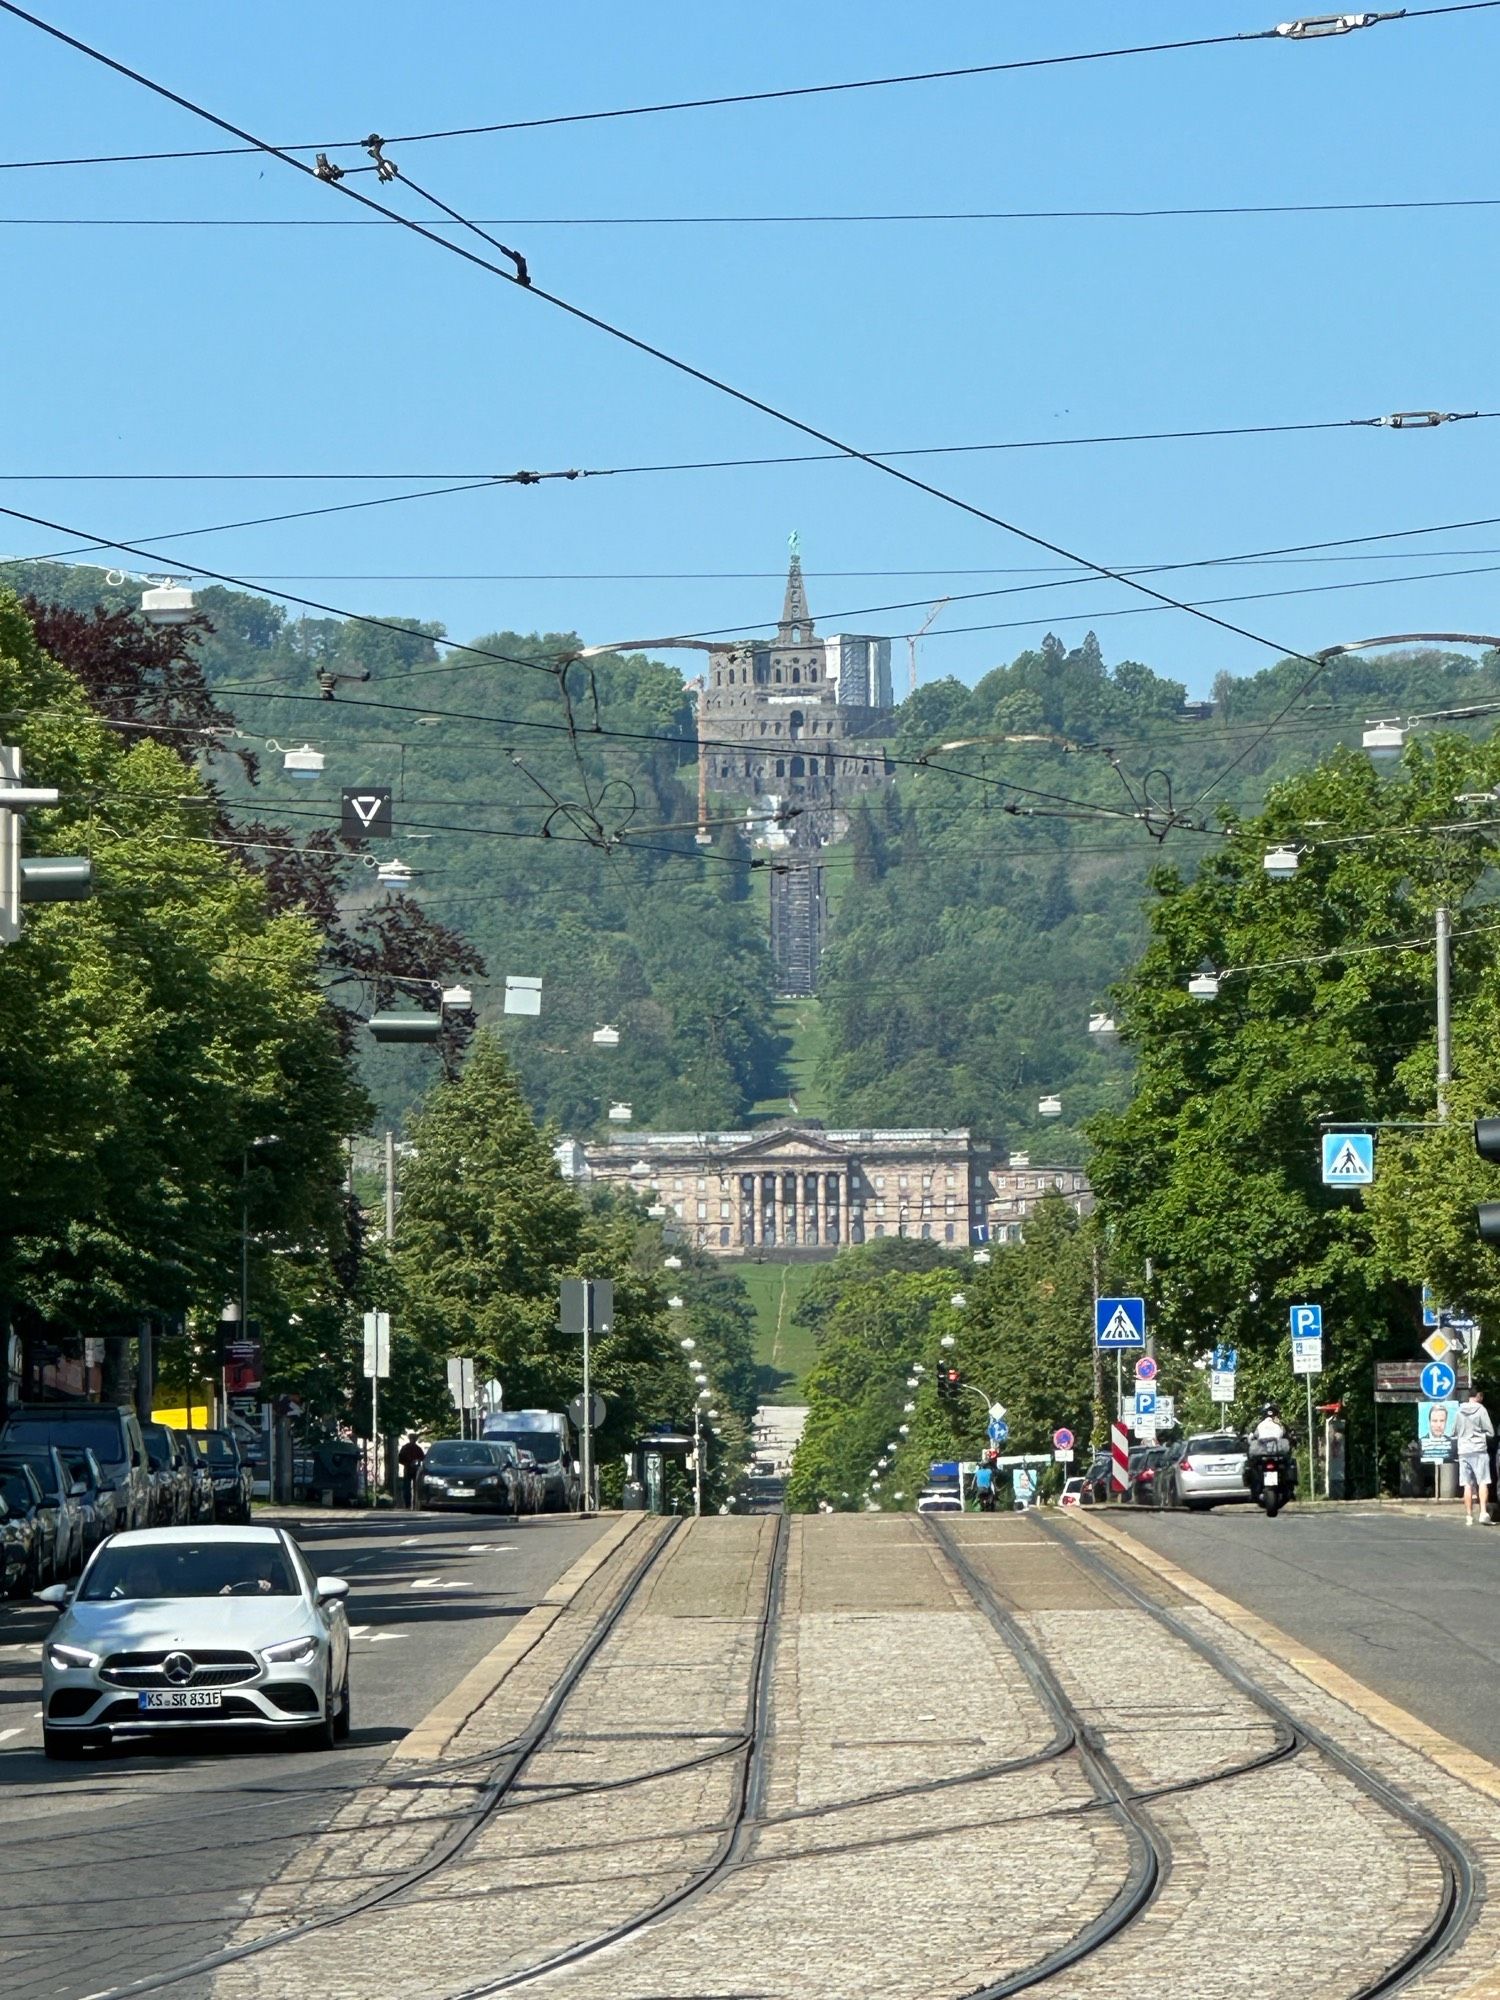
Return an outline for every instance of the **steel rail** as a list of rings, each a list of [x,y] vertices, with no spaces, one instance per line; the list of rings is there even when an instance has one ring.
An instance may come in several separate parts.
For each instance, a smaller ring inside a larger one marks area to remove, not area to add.
[[[1479,1877],[1473,1855],[1443,1822],[1410,1799],[1396,1786],[1313,1724],[1294,1716],[1283,1703],[1261,1686],[1226,1652],[1167,1607],[1157,1604],[1116,1565],[1051,1522],[1039,1520],[1036,1526],[1084,1568],[1101,1577],[1208,1663],[1267,1716],[1294,1730],[1362,1793],[1419,1835],[1438,1859],[1444,1882],[1437,1908],[1420,1937],[1385,1971],[1355,1989],[1349,2000],[1380,2000],[1398,1992],[1447,1956],[1465,1936],[1476,1913]]]
[[[97,1991],[90,2000],[133,2000],[133,1996],[160,1992],[187,1980],[283,1947],[386,1905],[457,1859],[499,1809],[515,1780],[540,1747],[589,1665],[615,1630],[648,1575],[677,1536],[679,1523],[674,1520],[636,1563],[614,1605],[598,1627],[573,1656],[548,1697],[512,1745],[495,1753],[500,1761],[470,1814],[421,1861],[334,1909],[251,1940],[199,1956],[176,1967]]]

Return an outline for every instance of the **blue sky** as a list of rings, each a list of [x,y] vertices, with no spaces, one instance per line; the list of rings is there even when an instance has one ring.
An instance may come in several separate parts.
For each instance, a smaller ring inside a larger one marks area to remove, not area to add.
[[[1500,196],[1492,140],[1499,11],[1396,23],[1316,44],[1258,43],[1019,74],[389,149],[396,160],[461,211],[499,220],[546,287],[866,449],[1370,416],[1402,408],[1497,409],[1495,209],[1209,218],[829,225],[571,226],[538,218],[1131,207]],[[486,472],[798,452],[793,433],[655,365],[399,230],[382,227],[166,227],[169,220],[343,222],[354,206],[267,158],[0,173],[7,298],[0,499],[94,533],[169,545],[170,531],[393,490],[363,485],[39,483],[15,475],[168,472]],[[1281,0],[901,6],[868,0],[710,8],[680,0],[527,8],[490,4],[84,4],[37,0],[50,19],[273,140],[317,141],[1266,27]],[[775,616],[788,530],[799,530],[814,613],[825,626],[910,632],[923,612],[861,608],[1034,582],[1052,557],[860,466],[844,463],[509,488],[183,542],[184,556],[355,609],[441,618],[453,634],[578,628],[590,642],[752,624]],[[954,493],[1106,564],[1177,562],[1500,514],[1493,469],[1500,424],[1468,423],[1416,434],[1368,431],[997,453],[911,462]],[[1395,544],[1405,555],[1185,572],[1171,583],[1193,597],[1341,587],[1221,609],[1284,648],[1420,627],[1482,630],[1495,623],[1500,525]],[[1055,629],[1072,641],[1094,622],[1108,658],[1140,657],[1204,690],[1220,668],[1249,672],[1276,654],[1174,612],[1107,617],[1140,601],[1101,579],[950,606],[923,647],[922,674],[974,677]],[[12,20],[0,20],[6,159],[215,144],[199,122]],[[64,543],[7,522],[0,545],[30,555]],[[134,218],[157,227],[35,227],[62,218]]]

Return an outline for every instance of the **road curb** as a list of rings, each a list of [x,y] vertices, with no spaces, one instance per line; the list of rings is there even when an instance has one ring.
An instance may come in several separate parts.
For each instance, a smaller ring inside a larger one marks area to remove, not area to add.
[[[563,1575],[552,1584],[539,1602],[508,1630],[504,1638],[405,1736],[392,1752],[392,1761],[435,1761],[442,1757],[456,1735],[493,1695],[515,1666],[531,1652],[615,1552],[651,1517],[635,1512],[617,1517],[604,1532]]]
[[[1172,1586],[1193,1603],[1210,1612],[1317,1687],[1449,1775],[1491,1799],[1500,1802],[1500,1767],[1466,1748],[1415,1715],[1393,1703],[1324,1657],[1156,1552],[1146,1552],[1120,1530],[1077,1510],[1078,1525],[1133,1561],[1150,1576]]]

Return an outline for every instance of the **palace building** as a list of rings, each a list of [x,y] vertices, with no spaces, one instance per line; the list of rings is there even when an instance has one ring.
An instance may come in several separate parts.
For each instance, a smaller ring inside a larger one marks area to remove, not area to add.
[[[1019,1240],[1030,1211],[1051,1192],[1059,1193],[1080,1215],[1089,1212],[1093,1198],[1084,1174],[1074,1167],[1033,1166],[1027,1154],[1005,1155],[975,1141],[967,1129],[826,1130],[818,1121],[798,1119],[752,1131],[711,1133],[613,1134],[597,1145],[565,1139],[556,1152],[567,1177],[630,1186],[675,1219],[678,1234],[711,1255],[732,1258],[773,1254],[779,1259],[830,1258],[841,1247],[903,1234],[956,1247]]]

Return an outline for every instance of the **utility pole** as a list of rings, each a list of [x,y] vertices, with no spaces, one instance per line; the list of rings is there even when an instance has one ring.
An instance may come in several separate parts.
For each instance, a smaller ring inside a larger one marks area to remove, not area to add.
[[[393,1128],[387,1127],[384,1134],[385,1148],[385,1238],[387,1254],[391,1254],[394,1249],[396,1206],[395,1145]]]
[[[695,1517],[702,1517],[702,1449],[701,1414],[695,1403],[694,1412],[694,1508]]]
[[[1450,963],[1451,913],[1446,905],[1439,905],[1436,914],[1437,1085],[1437,1113],[1439,1121],[1446,1122],[1448,1115],[1448,1086],[1452,1079]]]

